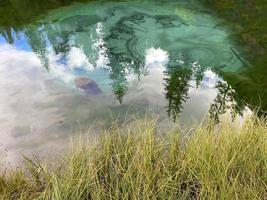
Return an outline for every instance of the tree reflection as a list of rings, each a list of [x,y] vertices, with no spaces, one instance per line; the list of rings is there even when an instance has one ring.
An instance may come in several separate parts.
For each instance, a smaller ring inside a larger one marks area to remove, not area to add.
[[[189,97],[190,81],[194,81],[197,88],[200,86],[204,76],[205,67],[201,67],[200,65],[191,62],[190,55],[184,52],[178,56],[172,56],[167,66],[165,66],[164,75],[165,97],[168,103],[166,107],[168,114],[175,122],[183,109],[183,105]],[[49,48],[52,48],[55,54],[59,54],[64,57],[68,55],[73,45],[81,48],[85,48],[86,55],[88,59],[92,57],[93,51],[88,47],[84,47],[83,40],[79,40],[79,38],[75,38],[75,42],[71,45],[71,37],[74,33],[72,29],[71,32],[63,31],[64,27],[57,26],[57,32],[52,25],[42,25],[38,26],[29,26],[23,31],[33,52],[37,55],[45,69],[49,70],[50,61],[49,60]],[[112,37],[118,38],[120,35],[113,35],[121,32],[111,31],[110,35],[104,38],[106,40],[104,45],[108,48],[108,57],[110,61],[108,72],[112,83],[111,87],[119,103],[122,103],[125,95],[128,89],[128,82],[127,77],[132,74],[139,78],[147,73],[144,67],[144,59],[133,56],[129,48],[125,45],[123,50],[125,54],[121,54],[121,50],[117,51],[118,48],[114,48],[114,41]],[[227,110],[232,109],[240,114],[242,114],[245,104],[241,102],[233,89],[226,82],[220,81],[217,84],[218,94],[211,106],[209,112],[211,118],[217,123],[219,122],[219,116],[225,113]],[[4,36],[8,42],[13,43],[14,41],[12,34]],[[79,19],[79,26],[82,27],[82,21]],[[182,60],[182,63],[177,63],[177,60]],[[128,40],[132,41],[134,36],[133,37]],[[90,36],[85,39],[90,40]],[[177,52],[172,54],[174,55],[178,54]],[[76,20],[77,18],[71,19]]]
[[[165,96],[168,102],[167,110],[169,117],[173,117],[174,122],[183,109],[182,104],[185,103],[188,97],[188,93],[190,86],[189,82],[191,79],[192,70],[178,66],[176,67],[168,68],[164,73],[166,77],[165,79],[164,77],[165,83]]]
[[[48,56],[48,53],[46,39],[46,34],[43,29],[37,29],[34,27],[30,27],[24,30],[26,31],[24,32],[28,40],[28,44],[30,45],[33,52],[37,55],[41,62],[41,63],[46,70],[49,71],[49,66],[50,64]]]
[[[13,29],[9,28],[4,29],[0,27],[0,35],[6,40],[8,44],[12,44],[14,43],[14,39],[12,34],[12,30]]]
[[[237,114],[241,116],[242,116],[245,109],[245,104],[240,102],[237,102],[237,95],[230,85],[223,81],[218,81],[216,87],[218,91],[218,92],[217,96],[211,105],[209,111],[209,116],[212,121],[216,124],[220,122],[220,116],[224,114],[228,111],[231,113],[231,116],[233,120]]]
[[[70,52],[72,47],[76,47],[82,49],[88,60],[96,60],[94,57],[96,53],[93,48],[93,39],[97,39],[96,29],[96,25],[106,19],[102,19],[96,15],[78,15],[65,18],[61,21],[45,23],[39,21],[34,24],[26,26],[21,24],[17,24],[13,21],[6,21],[0,19],[1,28],[0,33],[7,43],[13,44],[19,32],[24,34],[33,52],[37,55],[45,69],[49,72],[51,63],[49,54],[52,49],[55,54],[66,58]],[[133,75],[139,78],[146,74],[143,49],[140,50],[138,45],[138,36],[144,34],[147,38],[144,22],[147,20],[154,23],[160,28],[172,28],[177,20],[174,16],[163,16],[143,15],[140,12],[134,11],[127,16],[122,17],[111,26],[103,38],[104,42],[99,48],[107,48],[107,56],[110,62],[107,70],[112,83],[111,88],[121,104],[128,89],[128,76]],[[234,113],[242,114],[246,104],[242,99],[252,102],[255,106],[259,106],[259,102],[255,100],[258,94],[262,94],[264,105],[266,109],[266,78],[264,72],[267,70],[265,68],[258,71],[251,67],[243,70],[242,74],[250,79],[239,76],[228,75],[221,73],[222,78],[228,82],[219,81],[216,87],[218,91],[218,95],[211,105],[209,112],[210,117],[217,123],[219,122],[219,116],[230,110]],[[205,67],[190,62],[189,54],[183,58],[184,64],[178,64],[177,54],[180,52],[170,52],[170,63],[164,69],[164,77],[165,97],[168,103],[167,110],[169,116],[176,120],[183,108],[183,105],[188,99],[191,80],[195,81],[196,87],[200,87],[204,76]],[[72,1],[67,1],[53,0],[52,4],[67,5]],[[10,7],[7,12],[17,10]],[[41,8],[37,6],[36,12],[40,12]],[[164,39],[166,39],[163,33],[159,35]],[[161,45],[161,41],[152,41]],[[32,22],[34,17],[32,17],[28,23]],[[260,81],[253,81],[259,77]],[[110,15],[114,14],[111,8]],[[142,44],[142,48],[147,48],[146,46]],[[247,84],[239,84],[240,81]],[[92,64],[96,67],[96,62]],[[140,39],[146,40],[146,37]],[[152,42],[150,46],[155,45]],[[123,8],[120,12],[124,12]]]
[[[126,92],[128,89],[128,83],[126,78],[126,74],[125,71],[120,68],[113,67],[110,73],[110,78],[113,80],[112,87],[114,93],[117,98],[117,100],[121,103],[123,102],[123,98],[126,93]]]

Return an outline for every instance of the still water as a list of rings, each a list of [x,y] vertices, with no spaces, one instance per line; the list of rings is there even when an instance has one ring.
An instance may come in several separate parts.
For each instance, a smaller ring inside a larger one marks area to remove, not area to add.
[[[231,31],[229,27],[221,25],[221,20],[208,12],[200,3],[184,1],[134,1],[112,2],[108,1],[65,3],[59,4],[57,9],[43,8],[39,5],[31,12],[33,16],[28,16],[29,12],[15,14],[16,8],[12,8],[12,1],[6,1],[1,7],[1,16],[8,15],[5,19],[0,20],[0,123],[1,130],[0,139],[2,149],[6,150],[6,156],[11,159],[18,154],[48,150],[65,145],[67,139],[74,134],[89,129],[96,130],[109,125],[114,119],[123,120],[132,115],[150,115],[159,117],[163,126],[170,127],[178,123],[184,125],[200,120],[205,116],[209,117],[218,122],[221,115],[227,112],[236,112],[240,115],[252,109],[233,87],[224,74],[236,74],[253,67],[245,58],[242,52],[242,48],[230,37]]]

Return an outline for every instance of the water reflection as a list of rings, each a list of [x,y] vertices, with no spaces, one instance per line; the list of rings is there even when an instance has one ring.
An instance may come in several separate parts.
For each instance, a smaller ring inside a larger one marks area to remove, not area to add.
[[[131,78],[139,80],[143,77],[149,75],[152,71],[161,68],[164,78],[157,84],[164,84],[165,90],[165,96],[168,103],[166,107],[169,115],[176,119],[182,110],[184,104],[189,97],[188,92],[193,80],[198,88],[203,80],[205,70],[210,69],[224,71],[232,71],[241,68],[242,64],[229,47],[231,43],[227,39],[227,34],[222,30],[214,28],[214,21],[210,16],[195,12],[188,11],[179,4],[175,4],[175,9],[169,10],[149,5],[148,11],[135,4],[125,5],[125,3],[119,3],[112,5],[107,3],[104,7],[97,4],[90,4],[90,7],[78,6],[54,13],[34,24],[26,26],[21,31],[9,30],[1,32],[3,38],[10,44],[20,45],[25,49],[25,42],[39,59],[42,65],[51,75],[70,85],[74,85],[75,78],[81,76],[87,76],[94,79],[93,72],[98,71],[108,74],[109,79],[98,83],[100,87],[107,91],[112,90],[121,104],[129,88]],[[223,113],[220,106],[217,110],[213,108],[217,104],[216,100],[209,112]],[[219,94],[222,92],[218,83]],[[221,100],[233,101],[230,98]]]
[[[200,119],[208,113],[215,122],[219,121],[221,115],[231,110],[237,111],[241,115],[247,104],[239,98],[238,94],[222,74],[227,73],[235,74],[244,69],[243,63],[231,49],[236,49],[229,38],[226,31],[220,27],[216,27],[216,19],[207,14],[186,8],[184,3],[171,2],[167,4],[156,2],[143,2],[130,2],[78,4],[52,11],[41,19],[25,25],[21,29],[0,27],[0,69],[1,73],[0,84],[0,110],[9,116],[0,115],[0,123],[7,134],[0,135],[8,143],[10,148],[30,146],[27,142],[30,137],[35,147],[54,139],[62,139],[72,132],[72,125],[94,125],[99,128],[105,123],[103,119],[107,119],[107,109],[117,117],[122,113],[131,112],[143,112],[151,109],[165,119],[169,116],[171,122],[163,122],[169,125],[177,120],[184,124]],[[90,87],[89,82],[99,89],[98,95],[89,92],[84,89]],[[11,141],[15,137],[18,142]]]

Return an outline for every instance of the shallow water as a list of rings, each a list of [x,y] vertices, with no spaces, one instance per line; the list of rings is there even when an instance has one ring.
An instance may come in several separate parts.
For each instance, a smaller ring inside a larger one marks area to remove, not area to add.
[[[146,114],[160,117],[161,126],[170,127],[178,123],[184,125],[200,120],[206,115],[218,122],[219,116],[232,109],[241,114],[249,109],[222,74],[226,73],[237,74],[250,66],[233,40],[229,36],[229,29],[225,26],[219,26],[220,20],[206,12],[205,8],[198,3],[187,3],[187,1],[170,1],[166,2],[152,1],[129,1],[127,2],[104,2],[74,3],[62,8],[60,3],[59,8],[38,16],[28,17],[28,22],[12,21],[0,21],[0,123],[1,131],[0,138],[3,149],[7,150],[10,160],[19,153],[49,150],[65,145],[67,139],[75,133],[85,131],[89,126],[93,131],[109,125],[113,119],[122,120],[137,113],[142,116]],[[75,83],[82,77],[86,77],[92,80],[99,90],[78,87]],[[8,3],[2,8],[10,9]]]

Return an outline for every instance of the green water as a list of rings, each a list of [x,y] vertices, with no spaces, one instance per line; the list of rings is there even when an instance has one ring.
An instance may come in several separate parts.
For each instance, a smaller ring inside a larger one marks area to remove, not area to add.
[[[236,92],[236,100],[240,102],[239,104],[249,103],[251,107],[257,108],[260,107],[259,114],[266,116],[267,104],[267,80],[266,82],[267,69],[266,65],[267,61],[267,26],[266,28],[267,20],[267,2],[260,0],[252,0],[235,1],[237,0],[224,1],[202,0],[205,6],[210,9],[213,14],[223,19],[220,23],[220,25],[226,25],[231,28],[231,32],[229,36],[240,46],[240,50],[244,56],[248,67],[244,68],[236,73],[221,73],[221,74],[227,82]]]
[[[218,122],[225,113],[238,113],[239,117],[260,106],[260,114],[264,114],[267,106],[266,98],[267,88],[266,84],[265,49],[264,43],[254,41],[251,32],[244,38],[254,44],[253,49],[247,50],[249,44],[240,41],[240,34],[236,27],[246,29],[242,19],[227,23],[235,9],[225,11],[222,5],[213,4],[214,7],[204,1],[74,1],[48,1],[44,4],[40,1],[5,0],[0,3],[0,111],[0,125],[5,132],[0,138],[6,141],[2,146],[15,151],[33,151],[64,143],[66,138],[78,129],[80,131],[92,126],[97,129],[109,124],[113,119],[125,120],[126,116],[149,113],[160,118],[162,127],[170,127],[178,123],[183,125],[200,120],[205,116]],[[92,79],[99,90],[86,90],[77,87],[77,79],[84,77]],[[262,33],[261,38],[266,37]]]

